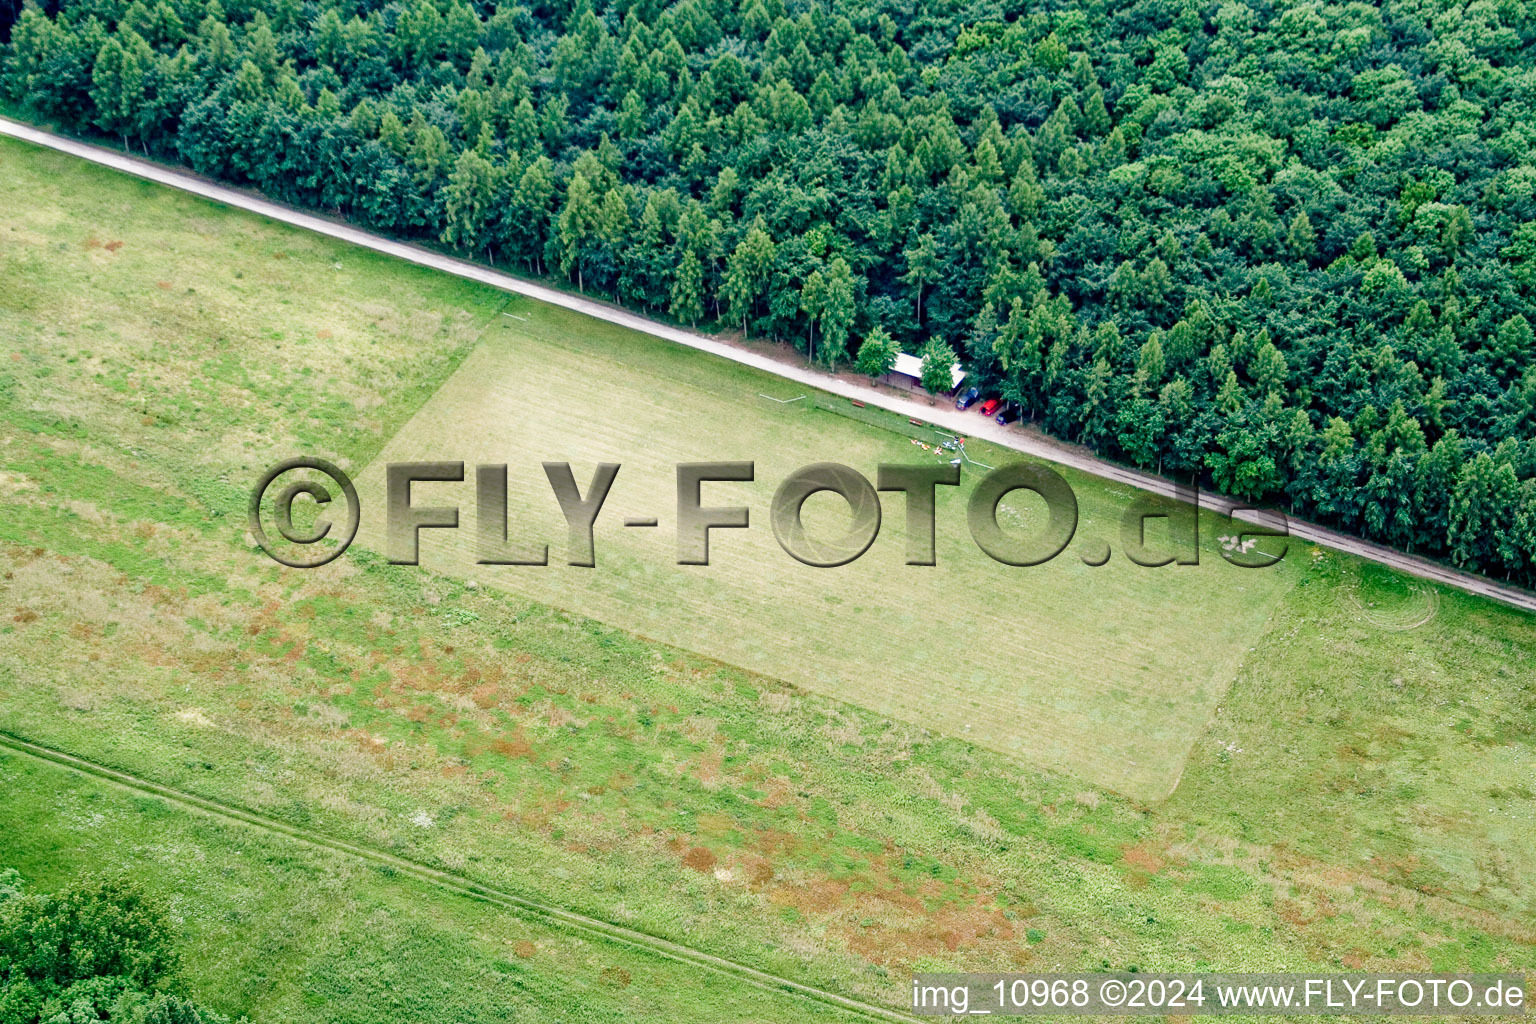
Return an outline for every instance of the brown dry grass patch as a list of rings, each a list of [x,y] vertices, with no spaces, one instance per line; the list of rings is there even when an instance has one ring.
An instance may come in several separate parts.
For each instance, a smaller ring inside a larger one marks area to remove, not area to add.
[[[686,867],[701,873],[708,873],[712,872],[717,862],[715,854],[705,847],[695,846],[688,849],[682,858],[682,862]]]
[[[533,747],[522,728],[518,727],[511,735],[494,740],[491,745],[492,750],[496,753],[509,758],[524,758],[533,759],[534,755]]]
[[[1167,864],[1158,853],[1149,848],[1147,843],[1133,846],[1127,846],[1122,849],[1122,856],[1124,863],[1133,869],[1146,872],[1150,874],[1158,874]]]

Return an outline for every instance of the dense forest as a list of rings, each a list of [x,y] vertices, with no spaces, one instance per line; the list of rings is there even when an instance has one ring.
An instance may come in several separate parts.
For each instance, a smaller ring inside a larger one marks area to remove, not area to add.
[[[1536,5],[1523,0],[1039,0],[597,0],[536,0],[529,6],[462,0],[130,0],[26,0],[4,52],[3,89],[34,116],[398,236],[418,237],[688,324],[710,322],[792,342],[816,360],[878,372],[895,351],[955,351],[990,391],[1017,402],[1042,429],[1119,458],[1497,576],[1536,582]]]

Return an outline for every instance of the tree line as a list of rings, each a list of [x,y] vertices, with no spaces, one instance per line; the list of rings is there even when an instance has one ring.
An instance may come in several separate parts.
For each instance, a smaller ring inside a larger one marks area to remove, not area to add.
[[[789,341],[820,363],[877,373],[904,349],[937,367],[955,353],[983,387],[1018,404],[1042,429],[1105,454],[1496,576],[1536,583],[1536,9],[1524,0],[1384,0],[1366,5],[1297,0],[979,0],[912,5],[892,0],[540,0],[529,5],[445,0],[63,0],[45,10],[27,0],[2,54],[0,86],[38,117],[399,236],[433,240],[474,258],[556,278],[653,315]]]

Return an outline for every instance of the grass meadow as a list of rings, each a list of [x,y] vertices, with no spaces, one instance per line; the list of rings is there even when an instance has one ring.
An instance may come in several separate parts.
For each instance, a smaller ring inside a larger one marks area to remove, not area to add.
[[[105,865],[155,879],[172,894],[172,915],[183,935],[184,981],[203,998],[230,1011],[267,1019],[348,1022],[403,1020],[608,1022],[628,1019],[713,1022],[788,1019],[835,1023],[859,1019],[809,1001],[743,985],[724,992],[698,988],[695,970],[615,944],[594,941],[463,898],[447,898],[427,882],[149,799],[9,752],[0,754],[0,776],[7,798],[0,802],[0,828],[7,836],[6,863],[22,872],[32,886],[47,888]]]
[[[946,495],[937,570],[900,566],[902,516],[892,503],[876,547],[849,569],[801,573],[768,535],[766,499],[788,468],[832,458],[859,468],[920,457],[906,437],[821,411],[772,409],[756,393],[790,397],[773,380],[5,140],[0,160],[0,729],[151,779],[846,993],[902,1006],[911,969],[1536,969],[1536,636],[1529,616],[1298,544],[1274,575],[1201,565],[1195,578],[1064,558],[1043,569],[1008,571],[977,558]],[[446,893],[179,811],[6,755],[0,858],[43,886],[88,868],[126,867],[181,899],[196,946],[191,982],[201,1000],[257,1020],[400,1020],[389,1000],[455,999],[458,1016],[573,1017],[577,988],[595,999],[592,1019],[689,1020],[687,1003],[739,1007],[742,1019],[800,1020],[809,1012],[728,982],[559,935]],[[245,537],[246,490],[267,465],[300,452],[331,459],[375,487],[370,465],[408,453],[511,463],[517,526],[544,529],[554,511],[535,463],[545,458],[625,463],[598,528],[598,568],[492,573],[455,567],[457,537],[426,533],[424,569],[388,566],[370,537],[325,569],[301,573],[274,566]],[[672,563],[669,467],[678,457],[757,459],[754,506],[754,528],[715,534],[721,563],[691,577]],[[1085,537],[1101,536],[1128,497],[1075,477]],[[663,518],[654,534],[612,527],[638,513]],[[457,416],[471,427],[431,442]]]
[[[878,463],[931,464],[953,457],[803,400],[785,405],[762,397],[791,398],[803,393],[787,383],[554,307],[519,299],[493,320],[481,343],[424,406],[386,445],[357,484],[365,510],[385,507],[384,464],[449,458],[467,463],[465,482],[415,485],[416,503],[459,505],[461,529],[421,533],[423,566],[511,591],[775,678],[1149,799],[1168,795],[1191,744],[1274,607],[1299,577],[1301,557],[1261,571],[1233,567],[1218,555],[1219,516],[1205,517],[1201,565],[1144,568],[1119,557],[1091,568],[1079,552],[1108,540],[1120,547],[1119,522],[1136,492],[1072,472],[1080,519],[1073,546],[1047,565],[1024,568],[999,564],[977,548],[966,526],[966,500],[985,470],[966,466],[960,487],[938,489],[937,566],[907,566],[903,498],[887,495],[880,536],[864,557],[836,569],[806,567],[780,549],[767,520],[774,489],[794,470],[816,461],[850,464],[873,482]],[[753,527],[713,533],[709,567],[676,565],[676,463],[723,460],[754,461],[754,482],[705,484],[703,503],[748,506]],[[476,463],[508,464],[510,541],[550,543],[551,566],[477,566],[474,469]],[[566,460],[583,489],[598,462],[618,462],[621,469],[595,529],[596,568],[569,567],[564,517],[539,464]],[[833,538],[847,532],[848,514],[841,500],[825,494],[805,503],[809,534]],[[1005,500],[999,519],[1022,533],[1040,529],[1045,502],[1023,491]],[[972,441],[969,456],[989,467],[1023,460],[1015,453]],[[384,553],[384,516],[366,517],[361,543]],[[660,529],[640,530],[621,525],[628,516],[660,518]]]

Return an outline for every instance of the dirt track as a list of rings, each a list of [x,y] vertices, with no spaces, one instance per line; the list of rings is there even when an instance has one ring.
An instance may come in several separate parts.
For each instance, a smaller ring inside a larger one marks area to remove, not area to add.
[[[389,239],[266,200],[252,193],[228,187],[139,158],[59,136],[1,117],[0,134],[42,146],[276,220],[451,274],[562,307],[759,369],[796,383],[919,419],[965,436],[983,438],[998,445],[1149,492],[1173,495],[1173,482],[1104,460],[1081,450],[941,404],[937,406],[840,379],[814,369],[787,364],[769,356],[684,329],[653,321],[609,304],[568,293],[469,262]],[[1536,611],[1536,594],[1292,518],[1288,526],[1293,537],[1368,559],[1415,576],[1496,600],[1529,611]],[[1202,505],[1229,513],[1237,503],[1213,494],[1201,494]]]

